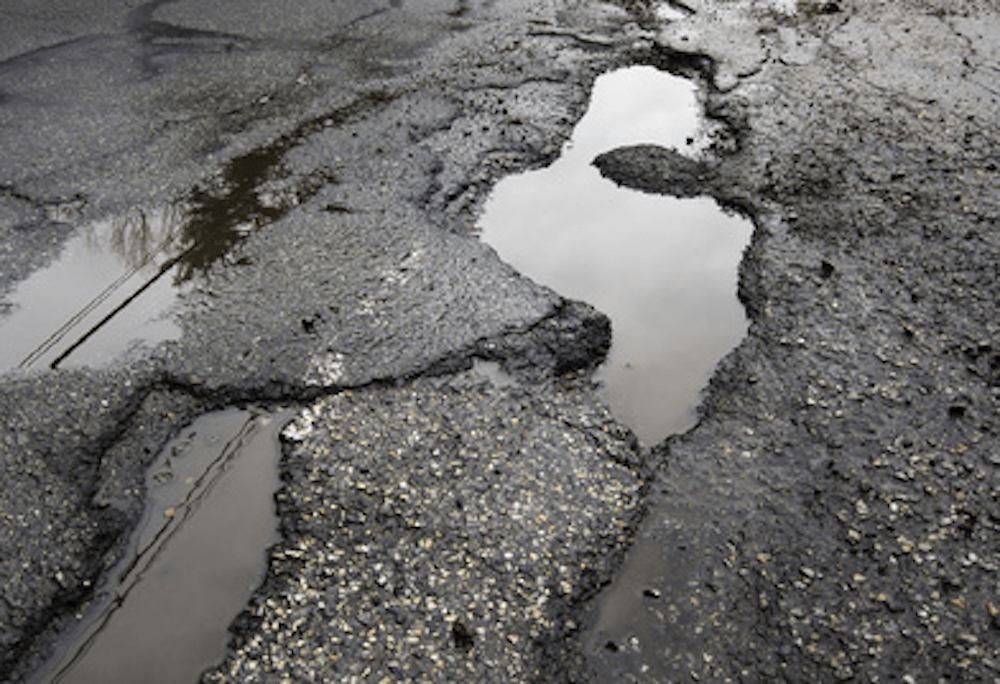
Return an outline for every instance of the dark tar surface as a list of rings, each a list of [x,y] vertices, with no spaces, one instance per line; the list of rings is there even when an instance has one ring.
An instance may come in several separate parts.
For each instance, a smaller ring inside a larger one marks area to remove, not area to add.
[[[0,304],[10,308],[17,283],[56,258],[68,235],[95,221],[180,204],[191,232],[221,225],[216,246],[188,262],[185,287],[173,311],[183,335],[99,369],[13,370],[0,382],[0,580],[0,678],[20,682],[42,662],[118,558],[143,508],[145,470],[171,435],[202,414],[230,405],[295,405],[300,415],[285,431],[278,505],[283,540],[270,551],[267,577],[235,624],[233,648],[202,681],[816,681],[992,681],[1000,676],[1000,543],[1000,361],[997,94],[1000,90],[1000,18],[991,3],[963,0],[686,2],[219,1],[161,0],[142,5],[8,2],[0,11]],[[484,199],[498,177],[552,161],[584,108],[591,82],[602,71],[639,62],[670,70],[699,82],[707,115],[722,124],[712,147],[696,161],[653,146],[606,151],[596,164],[610,180],[647,192],[708,197],[753,219],[756,233],[740,267],[740,297],[751,321],[748,335],[715,372],[696,427],[645,452],[597,401],[588,374],[607,352],[611,331],[603,314],[524,279],[470,233]],[[640,608],[617,622],[600,590],[607,585],[638,599]],[[517,381],[498,387],[471,369],[474,359],[496,362]]]

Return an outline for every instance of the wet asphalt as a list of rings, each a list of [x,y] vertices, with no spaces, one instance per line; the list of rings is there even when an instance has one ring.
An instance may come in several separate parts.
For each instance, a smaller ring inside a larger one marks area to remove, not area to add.
[[[43,10],[21,2],[0,11],[0,293],[53,258],[75,225],[173,202],[192,207],[189,223],[243,226],[225,249],[191,265],[193,282],[176,309],[184,336],[104,369],[15,372],[3,377],[0,514],[0,673],[7,682],[27,677],[123,552],[129,530],[141,516],[145,470],[171,435],[203,413],[233,405],[296,405],[302,413],[285,432],[278,505],[283,539],[269,554],[268,577],[234,625],[233,649],[203,681],[837,681],[993,681],[1000,670],[1000,601],[996,597],[1000,384],[996,224],[998,16],[986,1],[694,2],[664,8],[651,3],[471,2],[159,2],[129,9],[110,2]],[[709,157],[693,165],[657,148],[609,151],[599,168],[622,185],[680,196],[707,195],[753,219],[757,229],[740,269],[740,296],[750,319],[749,333],[715,373],[696,428],[645,452],[597,401],[588,374],[607,351],[611,330],[604,315],[522,278],[470,232],[495,179],[552,160],[584,109],[589,86],[600,71],[631,63],[651,63],[698,80],[708,114],[726,125]],[[602,592],[623,559],[640,606],[624,624],[608,618]],[[499,387],[471,369],[474,358],[495,361],[518,381]]]

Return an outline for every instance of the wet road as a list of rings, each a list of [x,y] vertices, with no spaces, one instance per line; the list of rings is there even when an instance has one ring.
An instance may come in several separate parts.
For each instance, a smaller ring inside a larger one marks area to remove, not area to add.
[[[557,2],[160,2],[91,4],[88,10],[14,2],[0,10],[0,292],[9,311],[20,282],[56,258],[75,230],[177,207],[185,214],[175,242],[191,259],[170,277],[185,284],[169,311],[181,335],[131,351],[108,367],[17,370],[3,376],[0,517],[0,674],[16,682],[37,666],[126,548],[129,532],[142,515],[146,469],[169,438],[197,417],[222,407],[280,401],[301,413],[285,434],[278,503],[282,541],[270,551],[267,577],[235,624],[234,648],[206,681],[417,679],[708,681],[991,681],[1000,658],[995,597],[998,388],[997,96],[1000,49],[995,10],[974,0],[882,2],[571,3]],[[754,218],[756,234],[740,268],[740,295],[751,322],[747,336],[716,372],[696,428],[644,452],[597,400],[588,375],[608,350],[610,326],[600,313],[521,277],[471,232],[496,179],[555,159],[599,72],[638,61],[674,70],[701,83],[708,112],[724,126],[699,164],[657,148],[620,149],[602,158],[601,173],[626,186],[680,196],[705,195]],[[474,359],[494,361],[515,379],[497,386],[471,368]],[[210,225],[222,249],[194,250]],[[600,594],[631,545],[619,582]],[[622,605],[640,606],[622,622]]]
[[[275,401],[298,405],[351,388],[373,387],[368,400],[381,407],[380,387],[421,375],[453,375],[480,359],[496,361],[534,389],[539,382],[596,365],[609,344],[606,318],[520,277],[470,233],[492,179],[554,156],[584,106],[589,81],[619,58],[612,45],[628,40],[625,12],[581,10],[562,17],[560,5],[467,6],[462,3],[304,3],[282,6],[157,2],[136,9],[110,3],[84,16],[68,13],[58,35],[41,30],[47,16],[27,6],[9,10],[10,53],[3,64],[3,289],[16,317],[18,285],[38,266],[54,262],[67,236],[100,223],[149,228],[139,217],[167,213],[178,217],[166,230],[132,231],[121,243],[178,263],[162,278],[181,284],[171,318],[182,334],[150,350],[136,349],[105,370],[81,369],[74,350],[55,373],[40,365],[8,374],[0,392],[4,419],[2,572],[5,589],[0,628],[5,679],[17,680],[43,659],[54,636],[75,621],[103,575],[126,550],[129,529],[141,518],[145,471],[167,438],[199,415],[229,405]],[[579,530],[599,537],[571,551],[574,567],[595,569],[565,577],[571,592],[606,581],[639,513],[634,491],[628,502],[581,498]],[[583,391],[502,406],[484,417],[507,422],[490,438],[522,441],[521,427],[555,400],[588,408],[594,399]],[[621,480],[624,492],[642,487],[620,455],[577,444],[594,462],[591,490],[605,477]],[[505,592],[522,578],[554,581],[559,567],[540,555],[491,578]],[[583,425],[575,438],[551,426],[530,441],[551,453],[568,453],[589,429]],[[544,478],[537,455],[497,469],[505,482]],[[507,518],[504,508],[477,512],[482,525]],[[506,615],[515,636],[522,631],[521,616]],[[567,497],[585,486],[567,475]],[[66,335],[64,344],[85,336],[87,325]],[[390,522],[372,518],[369,535]],[[446,648],[428,637],[428,654]],[[282,525],[291,526],[300,514],[288,512]],[[420,453],[415,468],[436,457]],[[527,672],[537,656],[526,650]],[[430,591],[415,578],[415,591]],[[616,439],[632,450],[623,432]]]

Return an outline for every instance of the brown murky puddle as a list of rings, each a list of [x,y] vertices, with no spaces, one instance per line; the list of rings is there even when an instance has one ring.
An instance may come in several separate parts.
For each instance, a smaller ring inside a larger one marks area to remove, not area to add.
[[[712,200],[660,197],[619,188],[602,177],[590,163],[596,155],[625,144],[654,143],[696,155],[701,132],[693,83],[647,67],[633,67],[602,76],[595,84],[590,106],[560,158],[549,167],[502,180],[493,192],[480,222],[481,237],[520,272],[570,298],[587,301],[612,318],[613,341],[608,359],[597,375],[612,410],[647,446],[692,427],[700,394],[717,362],[741,340],[746,331],[745,313],[737,298],[737,267],[753,230],[750,221],[724,213]]]
[[[278,432],[293,414],[234,409],[202,416],[168,444],[149,471],[147,515],[133,538],[128,555],[96,590],[92,607],[78,615],[78,626],[67,635],[58,654],[31,682],[68,684],[115,683],[172,684],[197,681],[202,671],[220,660],[229,639],[228,627],[265,576],[267,548],[278,541],[274,494],[278,487]]]

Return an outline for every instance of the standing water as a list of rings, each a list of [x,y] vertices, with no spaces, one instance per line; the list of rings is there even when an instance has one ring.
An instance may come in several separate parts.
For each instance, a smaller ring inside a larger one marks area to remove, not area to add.
[[[83,227],[65,243],[58,258],[23,281],[9,295],[10,313],[0,317],[0,372],[14,368],[26,369],[57,365],[72,353],[71,364],[96,366],[105,365],[134,346],[150,345],[180,336],[180,327],[165,315],[177,293],[172,247],[181,212],[174,207],[147,214],[143,213],[117,220],[107,220]]]
[[[168,444],[149,472],[147,516],[133,538],[129,553],[97,590],[92,608],[77,616],[80,624],[68,634],[53,660],[31,681],[49,684],[132,684],[172,684],[197,681],[200,673],[221,659],[230,637],[228,627],[263,579],[266,567],[266,548],[278,541],[277,520],[273,496],[279,485],[277,432],[292,414],[273,415],[243,410],[230,410],[203,416]]]
[[[690,428],[695,421],[695,407],[715,365],[746,333],[746,319],[736,296],[738,265],[753,230],[750,222],[723,213],[712,201],[651,196],[613,186],[590,164],[595,156],[620,146],[647,143],[676,148],[681,154],[698,155],[699,122],[693,84],[646,67],[636,67],[608,74],[596,81],[590,107],[560,159],[548,168],[501,181],[489,201],[481,224],[483,237],[506,260],[523,273],[569,297],[585,300],[611,316],[613,340],[607,361],[597,374],[612,410],[647,445]],[[687,512],[661,505],[652,511],[612,583],[597,597],[595,621],[581,634],[581,642],[598,681],[676,681],[675,653],[697,652],[697,638],[673,600],[687,576],[690,559],[674,550],[684,548],[683,521]]]
[[[493,190],[480,223],[481,237],[520,272],[570,298],[587,301],[612,318],[613,343],[607,361],[597,374],[603,395],[618,418],[632,429],[644,445],[692,427],[699,396],[716,364],[746,333],[746,318],[736,297],[737,267],[753,228],[748,221],[725,213],[709,198],[679,200],[619,188],[601,176],[591,162],[597,155],[623,145],[650,143],[696,155],[703,135],[693,83],[648,67],[632,67],[608,74],[596,80],[590,105],[558,160],[549,167],[505,179]]]

